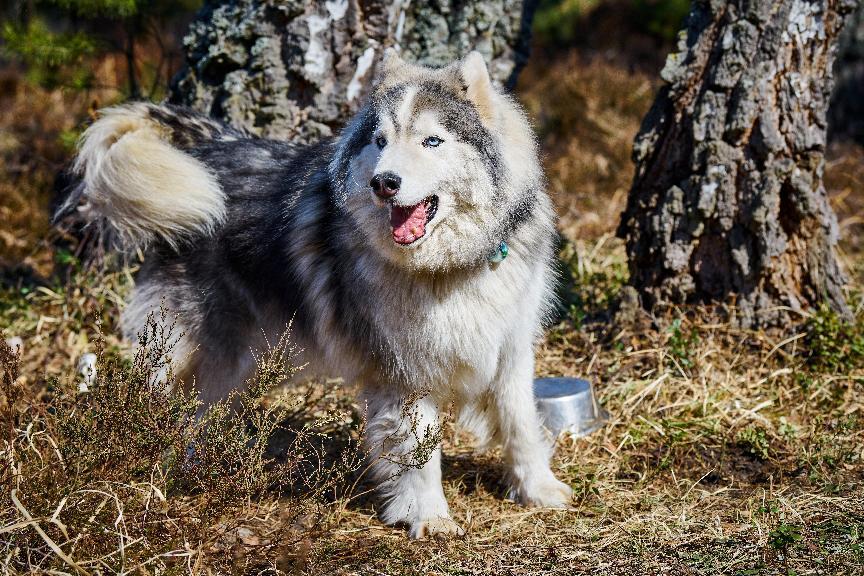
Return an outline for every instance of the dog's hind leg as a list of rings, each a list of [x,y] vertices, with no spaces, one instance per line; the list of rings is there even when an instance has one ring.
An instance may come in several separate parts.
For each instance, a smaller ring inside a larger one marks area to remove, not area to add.
[[[565,508],[570,505],[572,490],[568,485],[556,479],[549,465],[549,449],[543,437],[533,395],[534,356],[530,340],[510,344],[508,352],[504,353],[492,388],[493,404],[496,410],[497,430],[509,471],[509,479],[512,497],[523,505],[540,507]]]
[[[226,399],[233,390],[242,388],[254,369],[254,357],[251,350],[232,350],[208,348],[200,346],[191,355],[190,362],[179,370],[177,376],[187,387],[194,385],[198,393],[198,397],[202,403],[201,407],[203,411],[214,402]]]
[[[195,290],[185,282],[176,280],[181,277],[178,266],[171,269],[160,269],[160,274],[154,278],[145,278],[136,287],[122,316],[123,335],[136,347],[142,344],[141,337],[150,342],[161,337],[173,343],[163,359],[166,363],[153,378],[154,382],[166,380],[169,370],[178,384],[188,391],[194,387],[202,403],[201,411],[216,401],[226,398],[232,390],[243,387],[254,369],[255,360],[252,350],[264,338],[253,330],[254,322],[249,320],[249,314],[241,313],[233,315],[217,307],[215,313],[206,314]],[[239,306],[232,304],[226,307],[232,310]]]
[[[364,393],[368,408],[369,418],[365,441],[370,461],[370,472],[383,506],[378,516],[387,524],[407,524],[411,539],[440,535],[464,535],[464,531],[451,519],[441,483],[440,423],[437,408],[429,397],[407,402],[376,391]]]
[[[247,310],[239,310],[240,305],[233,302],[223,306],[211,306],[207,312],[198,315],[195,332],[191,335],[197,344],[186,365],[176,375],[187,387],[193,383],[204,408],[215,402],[226,399],[232,391],[244,389],[255,370],[255,350],[261,350],[267,341]]]

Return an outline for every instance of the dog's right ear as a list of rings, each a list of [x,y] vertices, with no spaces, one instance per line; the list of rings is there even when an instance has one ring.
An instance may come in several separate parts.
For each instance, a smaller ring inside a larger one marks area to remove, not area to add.
[[[479,52],[473,50],[457,65],[463,81],[467,97],[476,107],[482,119],[489,121],[493,118],[494,107],[492,103],[494,94],[494,90],[485,60]]]
[[[381,64],[379,70],[379,77],[382,79],[394,74],[404,68],[405,63],[395,48],[390,47],[384,50]]]

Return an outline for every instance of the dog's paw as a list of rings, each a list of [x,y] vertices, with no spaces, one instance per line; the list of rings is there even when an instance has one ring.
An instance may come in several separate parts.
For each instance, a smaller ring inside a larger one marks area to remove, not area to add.
[[[452,536],[461,537],[465,535],[465,531],[454,521],[448,517],[439,517],[415,521],[410,524],[409,531],[409,535],[411,539],[421,539],[429,537],[440,538],[447,538]]]
[[[513,490],[515,500],[526,507],[536,507],[566,509],[570,509],[573,492],[570,486],[551,476],[535,482],[524,483]]]

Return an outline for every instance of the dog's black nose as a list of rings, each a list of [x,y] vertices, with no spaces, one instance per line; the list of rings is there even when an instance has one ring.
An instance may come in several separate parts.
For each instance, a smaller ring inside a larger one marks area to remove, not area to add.
[[[393,172],[388,171],[375,175],[369,183],[375,194],[382,198],[387,199],[391,198],[397,194],[399,190],[401,182],[401,178]]]

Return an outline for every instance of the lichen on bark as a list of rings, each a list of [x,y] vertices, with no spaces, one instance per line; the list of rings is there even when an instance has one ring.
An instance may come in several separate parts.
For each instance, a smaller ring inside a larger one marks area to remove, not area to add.
[[[512,83],[528,52],[527,32],[533,4],[531,0],[487,0],[476,2],[449,0],[426,2],[403,0],[218,0],[207,2],[184,40],[187,64],[172,84],[170,101],[191,106],[258,135],[309,142],[334,133],[359,106],[375,74],[375,67],[385,47],[396,46],[405,59],[436,66],[447,64],[474,49],[486,56],[493,79],[502,84]]]
[[[665,304],[722,303],[738,326],[784,325],[800,319],[800,314],[823,299],[842,315],[848,313],[842,289],[844,278],[834,253],[839,233],[823,184],[826,112],[831,90],[831,70],[844,17],[854,9],[856,1],[785,0],[774,2],[697,0],[679,37],[677,50],[670,55],[661,74],[665,83],[635,140],[633,155],[637,170],[618,234],[626,239],[632,285],[639,291],[644,305],[651,310]]]

